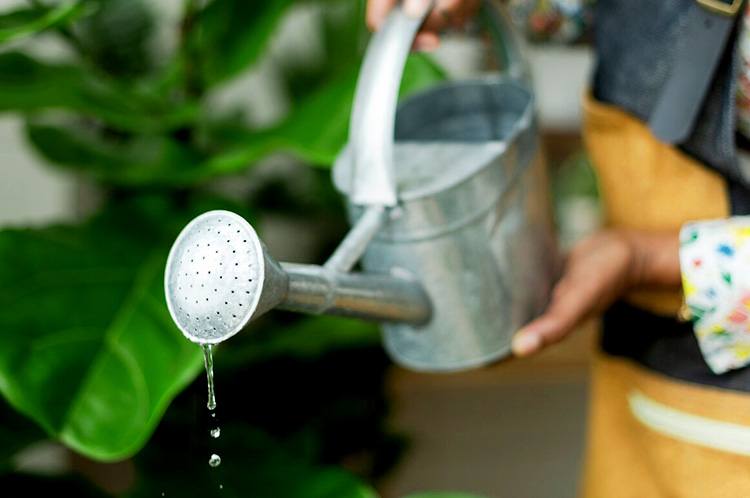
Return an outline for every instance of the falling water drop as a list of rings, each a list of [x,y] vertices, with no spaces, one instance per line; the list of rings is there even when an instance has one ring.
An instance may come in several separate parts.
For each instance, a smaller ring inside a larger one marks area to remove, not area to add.
[[[210,344],[204,344],[202,345],[204,356],[204,362],[207,376],[208,392],[208,399],[207,406],[209,410],[214,410],[216,407],[216,403],[214,387],[213,360],[212,352],[213,346]]]
[[[217,427],[210,430],[210,434],[212,438],[217,439],[220,437],[221,431],[219,427]]]
[[[219,466],[221,464],[221,460],[220,456],[216,454],[212,454],[210,457],[209,461],[209,465],[214,468]]]

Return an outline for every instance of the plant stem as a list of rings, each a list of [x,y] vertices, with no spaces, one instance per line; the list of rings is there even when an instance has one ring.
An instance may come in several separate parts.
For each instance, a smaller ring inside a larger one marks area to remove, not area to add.
[[[89,59],[88,52],[83,44],[69,28],[65,26],[59,26],[53,29],[60,37],[64,39],[79,56],[86,59]],[[33,7],[40,8],[48,8],[48,6],[43,2],[39,0],[29,0],[29,2]]]
[[[195,35],[196,29],[199,29],[199,19],[202,6],[201,0],[186,0],[184,13],[180,27],[180,51],[182,55],[185,66],[185,91],[188,96],[196,98],[202,97],[205,92],[205,86],[203,80],[200,53]]]

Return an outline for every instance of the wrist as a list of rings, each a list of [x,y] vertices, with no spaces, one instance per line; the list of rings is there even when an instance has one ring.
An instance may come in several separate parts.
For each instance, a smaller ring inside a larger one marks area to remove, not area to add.
[[[679,287],[681,283],[681,277],[679,257],[679,231],[652,232],[632,230],[622,230],[621,235],[630,248],[631,254],[631,263],[629,279],[630,287]]]

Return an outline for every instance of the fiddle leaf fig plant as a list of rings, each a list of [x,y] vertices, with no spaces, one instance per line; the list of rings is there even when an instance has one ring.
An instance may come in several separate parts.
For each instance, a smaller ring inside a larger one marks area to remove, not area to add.
[[[29,489],[47,489],[51,482],[13,473],[12,456],[31,442],[50,437],[85,458],[102,461],[133,459],[140,474],[127,495],[152,497],[163,481],[179,485],[185,474],[158,451],[174,446],[187,455],[171,436],[195,429],[195,397],[205,395],[205,384],[195,380],[203,366],[199,348],[185,340],[169,318],[162,294],[163,269],[169,247],[184,223],[203,210],[229,208],[263,225],[270,213],[328,224],[318,235],[320,248],[329,249],[346,226],[326,171],[346,140],[352,98],[366,35],[362,3],[349,0],[290,1],[184,0],[177,23],[166,23],[153,4],[144,0],[32,0],[0,15],[0,113],[22,119],[30,151],[49,165],[86,183],[93,207],[77,221],[45,227],[0,229],[0,396],[0,457],[0,483],[21,483]],[[347,361],[338,351],[357,351],[358,361],[345,367],[352,370],[352,384],[320,381],[296,394],[315,393],[303,405],[285,406],[290,398],[268,393],[268,402],[247,411],[238,405],[231,421],[238,447],[244,440],[253,460],[235,462],[238,482],[226,489],[225,496],[345,497],[370,498],[374,492],[347,472],[330,467],[366,450],[375,455],[360,476],[373,479],[396,460],[398,444],[382,422],[387,410],[382,385],[386,366],[374,326],[342,319],[278,316],[261,320],[255,333],[236,337],[222,367],[222,348],[217,351],[217,372],[241,386],[254,385],[252,368],[278,379],[298,367],[308,369],[299,377],[309,380]],[[288,13],[302,4],[318,12],[316,34],[326,54],[313,62],[282,63],[280,82],[289,98],[289,112],[276,122],[258,127],[245,118],[245,104],[213,105],[226,86],[272,56],[271,41]],[[442,70],[425,56],[415,54],[408,63],[402,91],[404,95],[444,78]],[[247,180],[248,172],[278,157],[309,177],[308,182]],[[192,474],[201,486],[215,487],[202,454]],[[43,57],[35,50],[38,34],[63,49]],[[226,183],[245,185],[254,194],[227,192]],[[350,426],[345,445],[330,435]],[[173,34],[174,46],[166,52],[158,41]]]

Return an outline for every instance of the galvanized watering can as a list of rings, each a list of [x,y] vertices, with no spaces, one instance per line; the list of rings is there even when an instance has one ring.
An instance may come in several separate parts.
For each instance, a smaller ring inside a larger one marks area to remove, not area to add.
[[[348,144],[336,162],[333,175],[335,185],[347,199],[352,229],[324,266],[277,263],[266,250],[250,224],[236,214],[217,210],[197,217],[181,232],[170,253],[164,278],[169,312],[186,337],[198,343],[218,343],[241,331],[254,318],[273,308],[312,313],[342,314],[381,321],[386,350],[398,364],[420,371],[456,371],[482,365],[508,355],[513,332],[542,311],[557,273],[558,261],[544,163],[539,147],[531,90],[523,78],[508,75],[444,84],[409,99],[396,110],[399,85],[408,51],[424,17],[410,17],[397,7],[369,45],[358,83]],[[508,24],[500,20],[499,29],[506,48],[516,43]],[[522,60],[512,48],[509,66],[517,71]],[[363,272],[349,271],[360,261]]]

